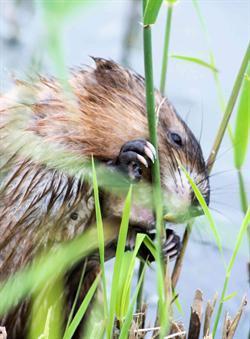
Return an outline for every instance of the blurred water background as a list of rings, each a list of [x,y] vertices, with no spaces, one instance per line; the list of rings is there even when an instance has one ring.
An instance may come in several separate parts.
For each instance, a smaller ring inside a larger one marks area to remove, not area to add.
[[[91,0],[79,9],[77,16],[65,23],[64,29],[61,33],[64,42],[65,62],[68,67],[93,64],[90,55],[109,58],[127,65],[139,73],[143,75],[142,27],[140,23],[141,4],[137,1],[129,0]],[[34,70],[48,74],[54,74],[55,70],[48,56],[46,47],[43,43],[46,30],[39,7],[30,0],[0,0],[0,91],[4,92],[11,88],[13,77],[22,79],[30,76]],[[222,115],[219,105],[212,73],[206,68],[187,62],[170,58],[167,81],[167,96],[198,137],[201,135],[201,144],[206,157],[209,153]],[[202,0],[199,5],[205,18],[226,101],[229,96],[250,36],[250,0],[231,1],[223,0]],[[205,219],[201,217],[196,220],[191,240],[188,246],[181,277],[177,288],[184,314],[180,314],[176,311],[176,318],[184,321],[187,326],[193,296],[196,288],[203,290],[205,300],[211,299],[216,291],[220,293],[222,288],[225,274],[223,263]],[[225,257],[229,260],[243,216],[240,207],[237,174],[234,169],[232,147],[227,134],[223,141],[213,172],[218,174],[211,177],[211,206],[216,223],[223,242]],[[170,53],[192,56],[208,61],[208,45],[191,1],[181,0],[174,8],[170,45]],[[247,280],[247,271],[248,251],[246,238],[233,270],[227,294],[237,291],[237,295],[225,303],[224,307],[232,316],[236,313],[243,295],[248,294],[249,301],[249,284]],[[159,86],[166,13],[166,9],[164,5],[153,31],[154,66],[155,86]],[[152,326],[156,307],[156,288],[155,273],[153,269],[148,269],[144,293],[149,304],[148,323]],[[250,313],[248,306],[236,334],[236,339],[244,339],[248,337]],[[250,197],[250,154],[243,172]],[[175,226],[178,233],[183,234],[184,225]]]

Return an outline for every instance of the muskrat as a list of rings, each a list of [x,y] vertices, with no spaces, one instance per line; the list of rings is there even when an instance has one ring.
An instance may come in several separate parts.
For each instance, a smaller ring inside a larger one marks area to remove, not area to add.
[[[15,90],[11,94],[0,97],[1,122],[1,160],[8,154],[8,162],[2,161],[2,181],[0,195],[0,280],[2,281],[30,262],[40,250],[57,243],[72,239],[94,225],[95,218],[92,185],[75,175],[70,175],[59,169],[44,163],[22,152],[30,137],[39,140],[40,146],[53,145],[83,161],[91,157],[104,164],[113,172],[118,171],[124,173],[132,181],[151,180],[150,168],[155,156],[155,151],[149,140],[145,100],[145,89],[144,78],[112,61],[94,57],[96,66],[92,68],[76,69],[71,72],[70,86],[73,96],[66,96],[59,81],[40,77],[36,83],[17,82]],[[198,208],[198,202],[185,176],[180,169],[179,163],[186,167],[208,204],[210,190],[206,166],[200,145],[184,121],[179,117],[174,108],[159,92],[155,90],[156,107],[158,116],[158,136],[161,184],[168,210],[180,220],[188,219],[191,209]],[[6,326],[10,338],[22,338],[26,336],[29,303],[26,301],[1,320],[0,324]],[[104,227],[119,227],[124,200],[113,196],[110,192],[101,191],[101,198]],[[154,227],[154,213],[147,209],[142,210],[133,205],[131,213],[129,229],[132,235],[138,231],[150,234]],[[77,264],[68,274],[66,281],[67,286],[68,310],[71,307],[79,281],[79,268]],[[93,254],[87,264],[86,275],[82,288],[83,292],[90,285],[99,269],[98,255]],[[173,257],[178,253],[179,237],[168,229],[165,250],[165,255]],[[20,137],[20,147],[14,150],[11,145],[9,127],[16,122],[16,132],[21,131],[25,142]],[[107,258],[114,255],[115,240],[109,245]],[[24,115],[26,120],[22,121]]]

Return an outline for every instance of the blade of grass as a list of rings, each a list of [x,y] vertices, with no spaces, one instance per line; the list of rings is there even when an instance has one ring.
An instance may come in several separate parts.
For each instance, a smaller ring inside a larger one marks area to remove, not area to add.
[[[226,273],[223,287],[219,303],[219,307],[215,316],[215,320],[213,330],[213,337],[215,337],[219,321],[221,316],[223,305],[226,295],[227,288],[231,274],[232,269],[234,265],[238,252],[244,236],[247,230],[248,225],[250,222],[250,207],[248,207],[248,209],[239,231],[235,245],[235,247],[232,255],[226,270]]]
[[[143,281],[144,276],[146,267],[146,265],[144,265],[144,268],[141,275],[134,294],[131,300],[128,312],[127,313],[126,318],[123,324],[119,338],[120,339],[127,339],[128,337],[129,329],[130,329],[133,317],[133,311],[136,301],[141,285]]]
[[[156,261],[156,259],[157,255],[156,250],[157,252],[155,244],[146,234],[145,237],[143,241],[146,246],[149,250],[153,256]]]
[[[93,297],[98,286],[98,284],[100,280],[100,275],[98,275],[95,279],[88,291],[79,308],[77,312],[69,326],[66,330],[64,334],[63,339],[71,339],[84,316],[85,313],[88,307],[90,302]]]
[[[250,66],[249,62],[244,79],[241,91],[241,95],[239,101],[237,114],[236,118],[236,122],[234,138],[234,160],[235,166],[238,170],[239,192],[240,190],[241,207],[243,212],[246,213],[247,210],[248,200],[243,177],[241,170],[244,164],[246,157],[249,140],[250,132],[249,134],[250,126]],[[250,247],[250,228],[248,233],[249,249]]]
[[[237,292],[234,292],[224,297],[223,302],[230,300],[237,295]]]
[[[211,213],[208,207],[202,194],[197,186],[193,180],[190,175],[185,168],[181,165],[181,168],[188,180],[195,194],[195,195],[199,202],[205,215],[209,222],[209,224],[215,238],[216,243],[218,248],[222,255],[223,255],[222,245],[219,233],[218,232],[214,221]]]
[[[134,271],[136,257],[138,253],[139,249],[145,238],[145,234],[142,234],[138,233],[136,239],[135,248],[134,248],[130,261],[129,267],[123,267],[123,269],[127,272],[125,281],[123,283],[122,296],[121,303],[120,308],[121,306],[121,312],[122,316],[126,314],[128,305],[129,305],[129,301],[131,286],[132,279]]]
[[[124,320],[124,315],[128,306],[129,302],[129,297],[128,299],[124,299],[124,293],[125,283],[127,279],[128,269],[130,265],[133,254],[131,251],[125,251],[123,255],[122,264],[121,262],[119,280],[117,283],[118,286],[117,291],[116,306],[115,315],[118,321],[118,327],[120,328]],[[130,284],[128,287],[130,294]]]
[[[98,241],[96,231],[94,228],[90,228],[81,236],[68,243],[62,244],[55,249],[48,252],[35,259],[31,266],[27,267],[16,273],[8,279],[0,283],[0,315],[7,313],[11,306],[18,303],[22,298],[35,292],[53,276],[54,277],[61,274],[74,265],[74,263],[87,256],[94,251],[98,250]],[[105,239],[109,242],[117,235],[112,228],[105,230]]]
[[[146,1],[145,2],[144,17],[143,19],[144,25],[149,25],[154,24],[157,18],[163,0],[148,0]]]
[[[157,255],[156,251],[157,251],[155,244],[146,234],[143,242],[153,256],[155,261],[157,260]],[[136,303],[136,309],[139,313],[141,311],[143,299],[143,288],[144,280],[141,285],[141,288],[138,294],[137,300]],[[138,283],[140,278],[142,272],[144,268],[144,261],[141,257],[140,259],[140,263],[138,273]]]
[[[175,59],[182,60],[194,63],[207,68],[211,70],[212,71],[217,73],[218,71],[213,64],[211,64],[199,58],[188,56],[172,54],[171,53],[170,57]]]
[[[128,229],[130,213],[132,196],[132,185],[129,190],[125,201],[122,218],[118,239],[117,244],[115,260],[113,273],[111,289],[110,304],[110,310],[107,328],[107,334],[108,338],[111,338],[114,322],[115,316],[116,302],[118,294],[118,285],[120,277],[120,267],[122,266],[122,262],[125,248]]]
[[[166,88],[166,82],[167,72],[169,48],[170,34],[172,18],[173,6],[171,3],[167,2],[168,6],[167,7],[167,14],[165,30],[164,44],[162,62],[161,76],[160,85],[160,90],[162,94],[163,95],[164,95]]]
[[[250,108],[250,62],[249,62],[244,78],[241,90],[241,95],[240,95],[238,107],[236,119],[236,123],[234,137],[234,157],[235,167],[239,170],[243,165],[246,157],[249,138],[250,133],[249,132]]]
[[[105,327],[105,323],[103,320],[102,322],[94,324],[93,328],[92,329],[89,333],[86,334],[86,338],[92,338],[99,339],[103,339],[104,335]]]
[[[244,213],[246,213],[247,208],[248,204],[247,193],[245,188],[244,179],[241,171],[239,170],[238,169],[238,174],[239,188],[240,194],[241,208]],[[250,243],[250,235],[249,237],[249,245]]]
[[[102,218],[100,205],[99,196],[99,192],[97,179],[94,161],[93,156],[92,158],[92,165],[93,181],[94,199],[95,203],[96,221],[98,238],[100,259],[101,273],[103,287],[104,297],[104,311],[105,319],[109,318],[108,317],[108,308],[107,289],[106,283],[105,266],[104,264],[105,260],[105,255],[104,250],[105,252],[104,234]]]
[[[67,323],[65,330],[65,333],[68,328],[72,320],[76,305],[80,292],[82,285],[83,279],[85,274],[87,262],[87,260],[85,260],[83,266],[82,272],[80,278],[77,290],[75,297],[74,302],[71,308],[70,313],[68,318]]]
[[[173,297],[174,303],[176,307],[176,308],[181,316],[184,317],[184,313],[183,309],[179,300],[179,297],[175,290],[173,288]]]
[[[45,286],[41,286],[37,292],[33,294],[32,299],[31,317],[29,329],[29,333],[28,338],[32,339],[35,338],[43,338],[58,339],[62,337],[62,316],[61,318],[64,303],[63,294],[63,280],[61,275],[55,279],[53,278],[46,282]]]

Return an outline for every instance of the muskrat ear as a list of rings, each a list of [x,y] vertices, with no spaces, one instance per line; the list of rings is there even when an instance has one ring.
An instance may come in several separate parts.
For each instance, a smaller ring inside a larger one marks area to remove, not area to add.
[[[104,59],[103,58],[91,57],[95,62],[96,66],[95,73],[96,78],[98,82],[106,87],[108,86],[112,87],[121,88],[127,88],[130,77],[129,73],[123,68],[113,61]]]
[[[110,70],[119,69],[119,66],[114,61],[105,59],[104,58],[100,58],[91,56],[91,57],[94,61],[96,65],[96,70],[103,70],[101,71]]]

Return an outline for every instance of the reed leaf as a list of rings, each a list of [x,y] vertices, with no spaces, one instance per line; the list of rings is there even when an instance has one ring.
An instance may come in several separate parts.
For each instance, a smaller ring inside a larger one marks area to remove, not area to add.
[[[98,284],[100,280],[100,275],[98,275],[95,279],[88,291],[80,306],[73,319],[68,328],[67,328],[63,337],[63,339],[71,339],[84,316],[84,314],[85,314],[90,302],[91,301],[98,286]]]
[[[188,56],[172,54],[171,53],[170,57],[175,59],[180,60],[191,62],[199,65],[209,69],[212,71],[217,73],[218,71],[218,70],[214,65],[203,60],[199,58]]]
[[[130,213],[132,196],[132,186],[130,186],[125,202],[123,212],[121,224],[118,238],[117,245],[115,260],[113,274],[111,287],[110,306],[109,316],[107,328],[107,334],[110,339],[111,336],[115,317],[115,313],[118,294],[122,263],[125,250],[126,241],[127,237]]]
[[[130,254],[130,261],[128,266],[123,264],[122,268],[126,273],[124,281],[122,283],[122,288],[120,291],[121,296],[121,300],[118,306],[119,306],[120,312],[120,319],[122,319],[125,317],[128,310],[130,298],[131,284],[134,271],[135,263],[135,262],[139,249],[145,238],[145,234],[137,234],[136,240],[135,247],[132,253],[128,253]]]
[[[155,23],[157,19],[158,14],[162,4],[163,0],[147,0],[144,12],[144,16],[143,21],[144,25],[150,25]]]
[[[129,329],[130,329],[133,317],[133,312],[137,297],[139,293],[144,277],[146,267],[145,265],[142,271],[142,272],[135,290],[134,294],[131,299],[128,311],[126,315],[126,317],[121,329],[121,333],[120,334],[119,339],[127,339],[128,337]]]
[[[73,304],[71,308],[70,313],[67,320],[67,323],[65,331],[66,331],[70,324],[72,320],[73,316],[75,312],[76,305],[79,297],[82,286],[83,279],[85,274],[87,263],[87,261],[85,261],[83,265],[83,267],[82,271],[78,285],[78,286],[74,300]]]
[[[218,248],[222,255],[223,253],[221,240],[211,213],[208,207],[204,198],[199,189],[193,180],[190,175],[187,171],[182,165],[181,167],[182,171],[183,171],[187,178],[199,202],[206,217],[209,222],[209,224],[215,238],[216,243]]]
[[[48,252],[35,260],[31,266],[27,267],[16,273],[8,279],[0,283],[0,315],[7,313],[9,309],[23,298],[40,290],[41,286],[50,280],[51,276],[55,277],[66,271],[68,269],[77,261],[85,257],[90,253],[98,249],[98,243],[96,231],[93,228],[87,231],[80,237],[68,243],[60,245],[56,250],[47,251]]]
[[[105,267],[104,263],[105,263],[105,252],[104,234],[102,218],[101,211],[99,196],[99,192],[97,178],[94,161],[93,156],[92,158],[92,167],[93,181],[94,199],[95,203],[96,221],[98,238],[100,259],[101,273],[103,287],[104,295],[104,311],[105,317],[107,320],[108,314],[108,308],[107,289],[106,282]]]
[[[249,126],[250,116],[250,64],[249,62],[244,78],[241,90],[241,95],[240,95],[238,107],[236,119],[236,124],[234,138],[234,158],[235,166],[238,170],[242,167],[246,158],[250,132],[249,133],[250,124]]]
[[[173,6],[168,2],[166,2],[170,5],[167,8],[167,15],[165,29],[164,46],[163,50],[162,65],[161,73],[160,88],[162,95],[164,95],[166,87],[167,68],[168,64],[168,56],[170,36],[171,26],[172,20],[172,16]]]
[[[157,249],[155,244],[146,234],[143,241],[143,242],[153,256],[156,261],[157,259]]]
[[[63,293],[63,280],[61,276],[54,279],[53,277],[32,296],[32,300],[31,317],[28,338],[32,339],[35,338],[53,339],[57,339],[62,337],[62,332],[63,322],[61,317],[63,309],[64,302]]]
[[[230,300],[237,295],[237,292],[234,292],[224,297],[223,302],[225,302],[229,300]]]

